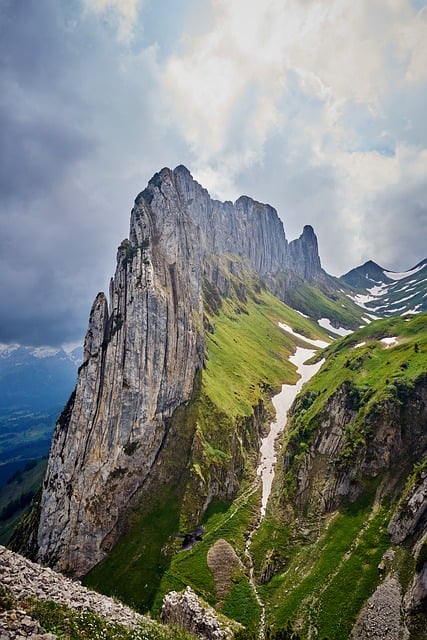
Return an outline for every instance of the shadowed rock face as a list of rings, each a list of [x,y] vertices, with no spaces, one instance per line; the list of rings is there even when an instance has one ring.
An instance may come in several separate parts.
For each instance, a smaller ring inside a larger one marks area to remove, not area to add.
[[[103,293],[98,294],[91,311],[84,347],[84,361],[80,371],[74,399],[58,422],[54,436],[41,501],[37,559],[67,574],[83,575],[107,554],[118,538],[122,516],[131,499],[147,480],[166,437],[168,420],[176,408],[190,399],[196,372],[203,366],[204,349],[202,284],[205,277],[225,294],[228,286],[227,274],[240,264],[257,272],[282,300],[286,293],[275,277],[285,272],[308,279],[322,276],[315,235],[310,227],[306,227],[301,238],[288,245],[282,223],[273,208],[242,196],[236,203],[214,201],[182,165],[173,171],[164,169],[153,177],[145,190],[137,197],[131,215],[129,238],[118,249],[116,272],[110,283],[109,301]]]

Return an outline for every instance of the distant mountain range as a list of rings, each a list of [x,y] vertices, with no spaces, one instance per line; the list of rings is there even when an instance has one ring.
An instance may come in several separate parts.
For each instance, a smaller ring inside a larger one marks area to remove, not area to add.
[[[77,369],[82,360],[82,346],[69,352],[48,347],[32,347],[15,344],[9,345],[1,344],[0,349],[0,487],[15,472],[26,465],[29,459],[36,459],[48,454],[53,428],[56,420],[75,385],[77,377]]]
[[[419,313],[427,311],[427,259],[422,261],[406,272],[394,272],[385,270],[373,261],[369,261],[343,275],[340,279],[352,288],[354,293],[351,297],[355,303],[367,311],[370,318],[389,317],[414,313]]]

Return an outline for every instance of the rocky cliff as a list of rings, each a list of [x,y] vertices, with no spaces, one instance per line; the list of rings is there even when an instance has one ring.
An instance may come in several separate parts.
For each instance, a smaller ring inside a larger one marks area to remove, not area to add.
[[[229,295],[233,276],[247,270],[255,272],[283,300],[294,279],[312,281],[323,276],[313,230],[307,226],[299,239],[288,244],[280,218],[272,207],[241,196],[235,203],[215,201],[191,176],[185,167],[179,166],[173,171],[163,168],[137,197],[131,215],[129,239],[123,241],[118,250],[116,271],[110,285],[109,299],[102,293],[98,294],[91,311],[84,347],[84,357],[76,388],[56,426],[41,498],[39,523],[35,531],[32,517],[31,533],[15,536],[15,548],[24,548],[40,561],[68,574],[81,576],[106,556],[122,533],[127,509],[142,487],[148,485],[156,463],[168,438],[172,415],[177,408],[190,400],[196,375],[204,365],[204,289],[212,287],[221,295]],[[192,433],[187,436],[191,447]],[[22,536],[28,536],[22,547]],[[185,469],[185,456],[180,462]]]
[[[427,632],[427,472],[427,380],[425,372],[427,348],[426,333],[427,319],[426,315],[387,322],[379,321],[328,347],[323,368],[294,401],[270,508],[269,530],[279,531],[273,545],[259,542],[258,580],[270,584],[268,596],[272,604],[283,598],[283,608],[307,637],[315,637],[316,628],[329,637],[365,640],[369,638],[423,638]],[[352,620],[360,613],[352,632]]]

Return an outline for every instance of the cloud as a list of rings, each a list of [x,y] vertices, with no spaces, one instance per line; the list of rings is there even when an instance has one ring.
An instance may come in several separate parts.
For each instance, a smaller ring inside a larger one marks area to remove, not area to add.
[[[427,135],[425,108],[427,99],[425,53],[427,39],[425,2],[405,0],[251,0],[165,0],[160,4],[145,0],[78,0],[68,3],[40,0],[36,3],[0,0],[0,287],[0,341],[14,340],[38,344],[79,340],[84,333],[91,304],[98,290],[107,289],[118,244],[127,234],[132,200],[158,169],[183,163],[214,197],[233,200],[243,193],[275,206],[283,220],[289,240],[299,235],[304,224],[312,224],[318,236],[323,266],[336,276],[371,258],[391,269],[413,266],[403,263],[408,255],[415,262],[425,257],[423,243],[426,215],[424,206]]]
[[[138,10],[141,3],[140,0],[82,0],[86,12],[92,12],[107,22],[107,24],[116,30],[118,40],[122,42],[128,42],[132,40],[138,17]]]
[[[372,245],[365,222],[373,214],[372,203],[381,201],[391,186],[405,185],[405,162],[409,173],[414,170],[426,147],[425,103],[427,97],[425,55],[427,36],[426,9],[417,7],[405,0],[365,0],[355,3],[350,0],[320,0],[316,2],[263,0],[250,2],[219,0],[213,3],[213,19],[166,61],[162,77],[167,93],[173,102],[173,120],[191,148],[196,176],[218,197],[234,197],[243,187],[252,195],[274,202],[287,227],[295,234],[298,225],[309,221],[315,228],[325,254],[324,265],[337,275],[358,262],[367,251],[382,254],[381,247]],[[396,261],[406,246],[402,234],[395,233],[393,249],[387,254]],[[396,207],[394,229],[406,224]],[[402,162],[402,149],[412,147],[411,159],[405,154]],[[340,242],[343,250],[338,254],[334,249]]]
[[[168,129],[157,87],[155,52],[153,47],[134,52],[117,40],[108,37],[108,28],[81,11],[73,2],[60,12],[56,1],[44,0],[34,4],[2,2],[2,42],[7,50],[0,76],[1,165],[0,170],[0,290],[0,334],[5,342],[12,339],[29,344],[49,344],[82,339],[93,299],[98,291],[108,289],[108,281],[114,270],[117,245],[128,234],[129,214],[134,198],[154,172],[170,161],[180,163],[182,156]],[[169,144],[176,150],[170,153]]]

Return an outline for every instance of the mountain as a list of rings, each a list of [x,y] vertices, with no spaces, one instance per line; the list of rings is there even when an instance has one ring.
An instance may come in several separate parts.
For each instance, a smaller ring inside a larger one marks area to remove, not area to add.
[[[61,349],[54,349],[47,347],[31,347],[14,344],[0,346],[0,486],[19,468],[23,468],[28,460],[47,455],[55,422],[75,384],[78,366],[81,362],[82,350],[77,348],[68,353]]]
[[[406,272],[397,272],[387,271],[371,260],[341,276],[340,280],[351,287],[353,291],[351,298],[358,305],[365,310],[370,318],[379,317],[388,317],[413,313],[427,312],[427,260],[424,260]]]
[[[108,297],[100,292],[92,305],[77,385],[57,422],[42,491],[10,541],[13,548],[106,594],[115,595],[140,610],[159,615],[165,595],[188,586],[218,611],[245,626],[250,639],[269,629],[280,635],[289,623],[305,637],[329,637],[345,640],[367,620],[383,637],[398,638],[402,626],[413,640],[426,631],[425,546],[425,426],[426,314],[370,321],[367,311],[352,299],[363,283],[331,277],[322,269],[314,230],[306,225],[300,237],[289,243],[275,209],[244,196],[234,203],[214,201],[183,166],[158,172],[137,197],[131,215],[129,238],[120,243]],[[202,522],[206,532],[190,553],[177,553],[176,532],[193,530]],[[383,596],[403,615],[396,620],[388,637],[381,616],[372,613]],[[308,372],[313,376],[293,402],[289,426],[277,397],[291,401]],[[268,439],[278,426],[277,443]],[[277,455],[276,474],[269,466]],[[372,636],[357,631],[359,640]]]
[[[244,197],[234,203],[214,201],[181,165],[173,171],[164,169],[153,177],[145,190],[137,196],[131,215],[129,239],[123,241],[118,250],[116,273],[110,284],[109,304],[104,294],[99,294],[92,307],[77,387],[58,422],[54,436],[44,488],[37,542],[37,557],[68,573],[81,576],[108,554],[122,533],[123,518],[131,500],[138,500],[141,491],[152,491],[158,479],[158,469],[169,466],[169,447],[181,451],[184,467],[197,447],[197,423],[189,424],[187,434],[177,433],[176,410],[192,400],[202,371],[206,366],[206,336],[212,328],[212,317],[223,305],[222,299],[232,299],[238,310],[249,313],[243,306],[250,299],[260,299],[266,286],[259,281],[259,275],[283,298],[301,278],[313,283],[324,278],[313,232],[307,227],[300,238],[288,244],[281,221],[273,208]],[[191,478],[183,495],[202,496],[194,517],[200,517],[215,495],[233,496],[239,485],[237,479],[207,484],[194,492],[197,478]],[[243,410],[250,420],[259,421],[256,411],[263,397],[257,381],[253,404]],[[243,464],[237,447],[233,454],[238,468]],[[167,473],[183,473],[181,467]]]
[[[362,639],[374,637],[398,638],[403,629],[409,638],[426,637],[426,600],[427,480],[425,471],[427,458],[427,374],[427,314],[412,317],[378,321],[330,345],[322,354],[325,361],[319,372],[305,386],[293,405],[278,467],[268,517],[261,525],[254,543],[255,568],[264,587],[268,617],[297,620],[304,637],[313,637],[314,629],[323,637]],[[359,613],[359,621],[352,633],[352,626]],[[381,615],[392,609],[381,624]]]
[[[49,347],[28,347],[30,346],[14,345],[0,345],[0,382],[1,386],[0,405],[0,411],[17,405],[23,408],[41,409],[59,403],[63,405],[64,398],[68,397],[71,389],[75,383],[77,369],[81,362],[82,352],[81,348],[76,348],[68,353],[61,349],[53,349]]]

